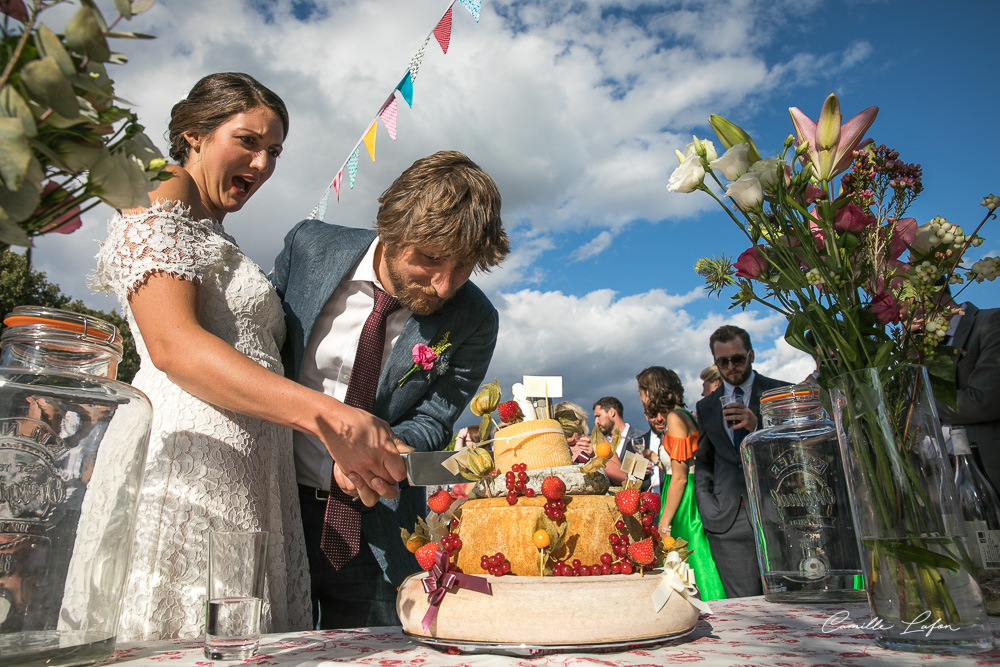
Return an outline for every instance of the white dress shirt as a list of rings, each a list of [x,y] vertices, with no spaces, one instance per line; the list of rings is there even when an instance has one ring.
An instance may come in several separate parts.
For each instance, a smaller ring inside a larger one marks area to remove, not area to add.
[[[375,272],[375,251],[380,240],[376,238],[351,274],[344,279],[324,306],[314,324],[305,350],[298,380],[300,384],[343,401],[345,397],[362,329],[374,306],[374,286],[384,289]],[[293,437],[293,449],[298,484],[329,490],[333,461],[324,444],[315,436],[295,431]],[[386,323],[386,341],[382,357],[383,365],[412,312],[402,307],[388,316]]]

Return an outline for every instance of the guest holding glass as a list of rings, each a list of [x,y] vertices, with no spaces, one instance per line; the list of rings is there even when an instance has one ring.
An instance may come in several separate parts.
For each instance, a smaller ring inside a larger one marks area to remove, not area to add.
[[[697,450],[699,433],[693,414],[685,408],[682,384],[675,371],[659,366],[645,368],[637,376],[639,397],[650,426],[648,457],[660,468],[664,489],[661,495],[661,510],[658,527],[661,538],[671,537],[685,540],[692,551],[687,562],[694,569],[701,599],[706,600],[722,599],[726,597],[701,521],[694,495],[694,455]]]
[[[724,382],[714,392],[697,403],[700,427],[694,477],[697,505],[727,597],[741,597],[761,595],[763,590],[758,563],[755,538],[748,508],[747,490],[739,449],[743,436],[757,429],[760,419],[760,397],[764,391],[789,384],[763,376],[753,370],[754,353],[749,334],[741,328],[725,324],[710,335],[709,346]]]
[[[572,433],[567,436],[567,442],[570,447],[574,462],[585,462],[593,457],[594,451],[589,435],[590,431],[588,426],[586,414],[582,407],[569,401],[563,401],[556,404],[553,409],[553,414],[569,413],[573,415],[571,426],[575,427]]]
[[[406,469],[398,453],[399,443],[385,422],[283,377],[280,350],[286,334],[281,303],[263,271],[244,254],[222,223],[226,215],[240,210],[273,173],[289,127],[286,107],[277,95],[246,74],[226,73],[205,76],[172,108],[169,130],[171,177],[150,194],[150,207],[118,212],[109,223],[108,237],[98,254],[93,286],[117,295],[134,337],[142,365],[132,384],[147,393],[155,410],[131,564],[117,639],[127,641],[198,637],[203,635],[209,535],[211,531],[268,531],[270,535],[261,632],[307,629],[311,623],[308,570],[292,454],[292,428],[315,435],[354,482],[368,491],[365,502],[395,496]]]

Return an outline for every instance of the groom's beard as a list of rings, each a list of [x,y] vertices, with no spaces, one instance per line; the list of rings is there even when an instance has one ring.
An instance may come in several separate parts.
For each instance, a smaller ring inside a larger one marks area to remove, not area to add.
[[[418,315],[429,315],[443,307],[457,292],[456,290],[446,298],[439,298],[433,287],[426,287],[414,282],[408,282],[396,266],[397,255],[386,246],[386,271],[395,296],[398,300],[401,306]]]

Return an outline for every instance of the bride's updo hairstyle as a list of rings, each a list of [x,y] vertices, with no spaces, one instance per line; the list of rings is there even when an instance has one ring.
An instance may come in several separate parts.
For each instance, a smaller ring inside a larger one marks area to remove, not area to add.
[[[188,132],[197,132],[207,137],[234,115],[262,106],[272,110],[280,118],[285,136],[287,137],[289,122],[287,109],[281,98],[272,91],[247,74],[228,72],[208,75],[197,82],[185,98],[176,103],[172,109],[169,127],[170,157],[182,166],[186,163],[191,148],[183,135]]]

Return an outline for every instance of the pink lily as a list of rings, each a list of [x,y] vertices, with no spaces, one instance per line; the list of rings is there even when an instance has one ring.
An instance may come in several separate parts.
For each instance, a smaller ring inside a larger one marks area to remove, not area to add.
[[[863,136],[873,123],[878,111],[878,107],[870,107],[861,112],[842,125],[839,101],[835,95],[831,93],[825,101],[817,124],[796,107],[788,108],[797,136],[796,146],[808,142],[808,154],[818,179],[822,182],[828,182],[836,175],[847,170],[853,159],[853,152],[863,145]]]

